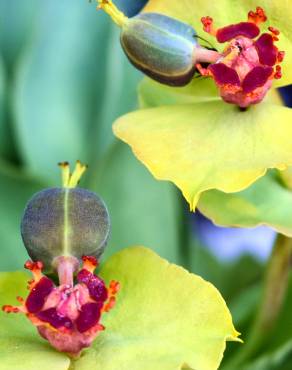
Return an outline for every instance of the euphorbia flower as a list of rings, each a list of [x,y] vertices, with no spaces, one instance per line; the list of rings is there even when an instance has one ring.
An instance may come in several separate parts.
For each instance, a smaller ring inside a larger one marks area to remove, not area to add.
[[[65,353],[58,353],[48,346],[42,338],[38,337],[28,321],[23,319],[22,315],[10,315],[0,312],[1,367],[6,370],[13,370],[23,363],[25,370],[53,369],[64,370],[70,368],[70,363],[77,370],[149,369],[154,370],[177,370],[185,367],[200,370],[215,370],[219,367],[227,341],[241,341],[237,338],[239,334],[234,328],[230,313],[222,297],[215,287],[198,276],[190,273],[179,266],[169,263],[147,248],[139,247],[125,248],[113,256],[102,266],[100,274],[105,281],[112,279],[120,282],[122,287],[115,308],[103,320],[107,328],[99,334],[91,347],[85,350],[79,358],[70,361]],[[22,272],[0,273],[0,304],[11,301],[16,294],[25,294],[27,275]]]
[[[28,318],[37,328],[41,336],[48,340],[53,347],[62,352],[66,352],[72,356],[77,358],[83,348],[89,347],[100,331],[104,330],[104,326],[100,322],[101,316],[104,312],[108,312],[115,304],[115,296],[119,288],[119,283],[115,281],[111,282],[109,288],[106,287],[104,281],[93,273],[97,265],[97,261],[95,257],[87,256],[83,256],[83,266],[77,274],[77,284],[73,284],[72,258],[63,257],[58,267],[60,286],[55,286],[52,280],[42,274],[43,264],[39,261],[33,262],[28,260],[25,264],[25,268],[31,271],[33,275],[33,279],[28,282],[29,295],[25,299],[18,297],[21,306],[4,305],[3,310],[7,313],[24,313]],[[77,262],[73,259],[73,264]]]
[[[63,188],[49,188],[35,194],[29,202],[24,213],[21,230],[24,243],[32,260],[25,263],[25,268],[31,271],[33,278],[28,285],[29,293],[26,299],[18,297],[25,295],[27,275],[22,272],[11,273],[0,273],[0,304],[5,312],[0,312],[1,365],[7,370],[15,369],[21,359],[25,364],[25,369],[37,370],[48,364],[55,369],[68,369],[70,364],[67,355],[74,358],[74,369],[110,370],[115,369],[164,369],[175,370],[186,366],[200,370],[216,370],[221,362],[227,341],[241,341],[233,325],[231,316],[221,295],[210,283],[178,266],[169,263],[145,247],[127,248],[111,257],[100,270],[100,277],[94,274],[98,258],[104,248],[109,228],[108,214],[105,205],[98,196],[84,189],[76,187],[86,167],[77,161],[75,170],[71,175],[68,162],[60,163],[62,170]],[[32,329],[28,320],[22,320],[22,315],[11,316],[5,313],[24,313],[39,332],[42,337],[61,353],[54,352]],[[59,279],[59,287],[41,271],[57,271]],[[115,303],[115,296],[121,283],[122,288],[115,309],[103,318],[102,314],[109,311]],[[21,305],[9,305],[16,295]],[[90,250],[94,256],[79,255]],[[82,349],[90,347],[79,356]],[[104,320],[107,330],[101,324]]]
[[[258,6],[256,12],[250,11],[248,14],[248,21],[230,25],[216,30],[213,25],[213,19],[208,16],[201,19],[205,31],[216,37],[218,43],[228,43],[225,48],[220,59],[215,63],[209,65],[208,68],[204,68],[199,64],[196,65],[203,76],[212,76],[219,89],[221,97],[228,103],[233,103],[243,108],[247,107],[251,104],[255,104],[261,102],[272,85],[273,79],[279,79],[282,77],[280,63],[283,61],[285,53],[278,50],[274,43],[278,41],[279,31],[273,27],[269,27],[269,33],[264,33],[259,36],[260,32],[259,25],[267,20],[264,10]]]
[[[84,189],[76,188],[82,175],[87,167],[77,161],[74,172],[70,173],[69,163],[65,162],[59,164],[62,170],[63,187],[46,189],[34,195],[27,205],[22,220],[21,227],[22,237],[26,248],[33,261],[27,261],[24,267],[32,272],[34,278],[28,282],[29,294],[26,299],[18,297],[21,306],[4,305],[3,310],[8,313],[23,312],[37,328],[41,336],[48,340],[54,348],[62,352],[66,352],[74,357],[78,357],[82,349],[89,346],[98,334],[104,328],[100,321],[103,312],[107,312],[114,306],[116,294],[119,288],[119,282],[111,281],[108,289],[102,279],[95,275],[94,271],[98,264],[97,257],[101,255],[105,247],[109,231],[109,216],[105,205],[97,195]],[[41,273],[44,267],[49,271],[57,272],[60,286],[56,286],[51,279]],[[76,276],[77,284],[74,284],[74,274],[79,270]],[[91,256],[82,253],[91,251]],[[78,268],[82,259],[83,267]]]
[[[225,0],[216,7],[212,2],[189,0],[181,2],[176,1],[150,0],[144,11],[160,13],[180,20],[194,27],[199,36],[206,37],[199,33],[202,18],[208,32],[206,38],[222,57],[208,65],[197,65],[201,73],[210,77],[195,78],[193,82],[184,88],[169,88],[146,79],[140,87],[140,101],[144,109],[129,114],[118,119],[113,128],[116,135],[131,146],[135,155],[141,160],[157,179],[172,181],[181,189],[191,208],[195,209],[202,193],[208,190],[216,189],[226,193],[238,192],[246,188],[266,173],[268,168],[284,169],[292,164],[292,111],[283,106],[275,96],[275,90],[269,88],[292,83],[292,37],[289,25],[292,19],[289,5],[285,1],[271,2],[265,0],[260,3],[253,1],[247,5],[244,1],[234,2]],[[265,27],[267,31],[260,35],[259,22],[267,18]],[[283,58],[282,50],[286,52],[282,65],[282,76],[279,80],[280,75],[279,64]],[[218,30],[214,30],[211,18],[218,24]],[[248,21],[244,21],[246,14],[250,14]],[[282,32],[277,42],[278,32]],[[235,103],[227,105],[225,101]],[[227,41],[225,49],[222,44]]]

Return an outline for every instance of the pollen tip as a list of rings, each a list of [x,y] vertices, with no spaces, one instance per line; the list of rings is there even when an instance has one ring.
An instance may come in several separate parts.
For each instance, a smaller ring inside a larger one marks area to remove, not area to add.
[[[24,268],[25,268],[33,272],[41,271],[43,268],[43,263],[40,261],[32,262],[34,261],[29,260],[24,264]]]
[[[28,281],[27,289],[30,290],[32,289],[35,283],[35,281],[36,280],[32,279]]]
[[[109,312],[115,305],[116,301],[116,297],[112,296],[111,296],[106,304],[103,306],[102,311],[105,312]]]
[[[271,26],[267,28],[269,29],[268,30],[273,34],[277,36],[280,35],[280,31],[276,28]]]
[[[109,289],[111,294],[116,294],[120,289],[120,283],[118,281],[114,281],[114,280],[110,282]]]
[[[59,162],[58,165],[59,167],[64,168],[68,167],[69,166],[69,162],[67,161],[63,161],[65,162]]]
[[[280,79],[282,77],[282,73],[281,66],[278,65],[274,68],[276,68],[276,71],[274,73],[274,78],[276,79]]]
[[[5,313],[17,313],[19,312],[19,308],[15,306],[9,305],[4,305],[3,304],[2,309]]]
[[[253,11],[249,11],[248,16],[248,21],[257,25],[261,23],[263,23],[267,21],[267,17],[265,13],[264,9],[258,6],[255,12]]]
[[[97,324],[96,328],[97,328],[98,331],[104,331],[105,330],[105,326],[101,324]]]
[[[285,51],[279,51],[277,55],[277,60],[280,64],[284,59],[285,55]]]
[[[216,36],[216,31],[213,26],[213,18],[209,16],[206,16],[201,18],[201,22],[203,25],[203,29],[204,31],[213,35]]]
[[[72,188],[76,187],[79,183],[82,176],[85,171],[87,170],[88,166],[84,164],[79,160],[77,160],[76,163],[74,171],[73,170],[72,174],[69,174],[69,178],[68,180],[67,187]]]
[[[24,303],[24,299],[22,297],[18,296],[16,298],[19,303]]]
[[[116,295],[120,289],[120,284],[118,281],[112,280],[110,283],[108,290],[109,296],[108,300],[104,305],[102,308],[103,313],[104,312],[108,312],[115,306],[116,300]]]
[[[99,265],[98,264],[98,263],[97,259],[93,256],[89,256],[83,255],[82,257],[82,261],[85,263],[89,263],[95,266]]]
[[[86,255],[82,256],[83,266],[82,268],[92,273],[98,265],[99,264],[97,259],[95,257],[91,256],[84,256]]]

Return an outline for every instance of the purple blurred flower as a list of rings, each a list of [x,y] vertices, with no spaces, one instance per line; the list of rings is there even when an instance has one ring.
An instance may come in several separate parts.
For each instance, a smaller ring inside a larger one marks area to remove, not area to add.
[[[200,214],[196,214],[194,218],[195,232],[201,242],[216,256],[221,260],[227,261],[237,259],[244,254],[250,254],[262,261],[266,260],[270,254],[276,236],[276,232],[269,228],[264,226],[260,226],[252,229],[219,227],[214,225],[211,221],[207,219]]]

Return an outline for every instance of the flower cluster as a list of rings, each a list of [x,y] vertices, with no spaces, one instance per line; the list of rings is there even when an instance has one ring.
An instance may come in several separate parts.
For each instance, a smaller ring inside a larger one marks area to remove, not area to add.
[[[284,51],[279,51],[275,44],[280,33],[275,27],[268,27],[269,32],[260,34],[259,25],[267,20],[266,14],[262,8],[258,7],[255,12],[251,11],[248,14],[248,21],[230,25],[219,29],[215,29],[213,23],[213,19],[208,16],[201,19],[205,31],[216,37],[219,43],[229,42],[223,52],[221,57],[216,63],[211,64],[205,69],[199,63],[197,67],[201,74],[205,76],[211,76],[214,80],[219,89],[222,99],[228,103],[232,103],[244,108],[250,105],[261,102],[272,84],[273,79],[277,79],[281,78],[281,68],[279,64],[283,61],[284,55]]]
[[[37,262],[27,261],[25,264],[25,268],[31,271],[34,279],[29,281],[28,288],[30,292],[26,300],[20,297],[16,297],[22,306],[15,306],[7,305],[3,306],[3,310],[8,313],[13,312],[15,313],[20,312],[24,313],[37,328],[41,336],[49,341],[51,345],[60,351],[65,352],[74,357],[78,356],[81,350],[91,344],[100,331],[104,330],[104,326],[100,324],[100,319],[103,312],[107,312],[115,305],[115,296],[119,288],[119,283],[115,281],[111,282],[108,289],[105,285],[104,281],[93,273],[97,265],[97,261],[95,257],[89,256],[83,256],[83,265],[76,277],[77,281],[76,285],[73,284],[73,271],[72,266],[78,266],[78,262],[72,257],[61,257],[58,267],[60,286],[55,286],[52,280],[42,274],[43,263],[38,261]]]

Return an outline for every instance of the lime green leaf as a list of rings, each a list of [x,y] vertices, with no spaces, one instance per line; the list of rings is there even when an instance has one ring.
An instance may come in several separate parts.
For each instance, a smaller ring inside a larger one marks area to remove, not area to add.
[[[114,369],[153,370],[157,369],[172,370],[179,369],[186,365],[197,370],[214,370],[218,368],[224,352],[226,339],[237,341],[238,334],[234,329],[230,314],[220,294],[211,284],[179,267],[168,263],[146,248],[136,247],[123,250],[111,258],[103,268],[101,274],[108,282],[112,279],[118,280],[122,287],[116,307],[104,320],[108,329],[98,337],[93,347],[86,351],[80,359],[74,362],[73,368],[77,370]],[[26,318],[20,315],[8,315],[1,312],[0,317],[1,328],[0,339],[1,370],[15,369],[15,365],[21,358],[23,370],[46,369],[54,364],[54,369],[67,369],[69,361],[66,356],[55,352],[46,342],[37,335],[35,330]],[[0,273],[0,305],[14,302],[17,295],[25,295],[25,283],[28,278],[26,273]]]
[[[264,224],[271,227],[277,231],[288,236],[292,237],[292,192],[283,187],[272,174],[268,174],[260,179],[247,189],[241,192],[233,194],[227,194],[217,191],[207,191],[202,195],[198,204],[198,208],[205,216],[209,218],[215,223],[219,225],[226,226],[253,227]]]
[[[211,282],[217,287],[224,298],[229,303],[237,302],[238,296],[245,289],[250,290],[252,285],[258,281],[259,281],[263,278],[262,264],[249,254],[245,254],[241,256],[235,261],[220,261],[206,246],[202,246],[197,240],[193,240],[185,251],[189,258],[189,265],[188,269],[199,275],[206,280]],[[241,275],[241,280],[236,278]]]
[[[238,334],[233,327],[230,314],[220,294],[211,284],[179,267],[171,264],[157,256],[154,252],[142,247],[135,247],[123,250],[111,258],[102,269],[102,275],[106,280],[115,279],[121,282],[121,289],[115,308],[106,318],[104,322],[107,329],[98,337],[93,347],[82,356],[75,364],[74,370],[105,370],[110,369],[129,370],[176,370],[181,369],[184,365],[197,370],[214,370],[218,368],[222,358],[226,340],[236,340]]]
[[[139,101],[141,108],[157,107],[163,105],[169,105],[189,103],[202,103],[216,101],[221,101],[216,87],[212,79],[197,77],[193,79],[191,83],[183,87],[170,87],[154,81],[146,77],[142,81],[139,85]],[[264,100],[265,102],[279,105],[283,105],[283,102],[277,89],[273,89],[269,91]]]
[[[1,311],[0,312],[0,370],[41,370],[68,370],[70,365],[70,361],[66,355],[57,352],[52,348],[38,334],[36,330],[30,323],[27,318],[22,315],[7,314]],[[26,284],[29,276],[22,272],[16,272],[14,273],[0,273],[0,307],[5,304],[11,304],[16,303],[15,297],[18,295],[27,296]]]
[[[292,33],[291,28],[292,18],[292,14],[290,10],[290,2],[283,0],[273,1],[267,0],[257,1],[259,0],[241,1],[223,0],[217,3],[211,1],[199,0],[171,0],[167,1],[163,0],[150,0],[145,8],[146,12],[158,12],[181,20],[194,26],[199,35],[207,39],[221,51],[224,45],[218,45],[215,38],[209,35],[202,30],[202,25],[200,21],[201,17],[206,16],[211,16],[214,20],[216,29],[218,28],[239,22],[247,20],[247,15],[250,10],[255,10],[259,5],[265,10],[269,20],[261,27],[264,32],[269,26],[273,26],[277,28],[281,31],[280,40],[277,44],[280,50],[286,50],[286,57],[283,63],[283,78],[277,82],[277,86],[284,86],[292,83]]]
[[[212,101],[220,101],[217,89],[214,83],[211,79],[201,78],[195,78],[191,83],[184,87],[178,87],[180,88],[166,86],[151,80],[148,78],[144,78],[139,86],[139,98],[140,106],[143,108],[155,107],[163,105],[167,105],[189,103],[196,103],[200,102],[202,103]]]
[[[292,218],[290,215],[292,197],[289,191],[281,186],[274,176],[268,174],[262,179],[258,181],[245,191],[233,194],[228,194],[217,191],[208,191],[203,194],[198,204],[200,211],[218,225],[227,226],[253,227],[262,224],[266,224],[287,235],[291,235],[291,232],[287,234],[287,226]],[[208,80],[198,79],[184,88],[170,88],[157,83],[145,78],[140,85],[140,103],[144,108],[162,105],[168,105],[184,103],[214,101],[217,94],[212,81]],[[283,105],[276,90],[271,90],[264,101],[275,104]],[[278,172],[289,185],[291,181],[289,175],[291,171],[291,166],[288,170]]]
[[[81,358],[72,363],[70,369],[81,370],[105,370],[110,369],[129,370],[177,370],[186,366],[198,370],[216,370],[222,359],[227,340],[239,341],[238,334],[233,326],[231,316],[222,297],[215,287],[198,276],[189,273],[179,266],[170,264],[148,249],[141,247],[133,247],[124,250],[111,257],[102,269],[101,276],[108,282],[112,279],[118,280],[122,285],[115,308],[103,321],[107,328],[96,340],[93,347],[84,352]],[[69,361],[66,356],[55,352],[46,342],[37,335],[35,330],[28,320],[21,315],[10,315],[0,312],[1,331],[0,340],[1,370],[16,369],[15,364],[21,360],[22,370],[47,369],[68,369]],[[28,276],[21,272],[0,274],[0,305],[15,302],[15,295],[25,295],[25,287]]]
[[[263,265],[257,261],[250,255],[244,255],[234,262],[219,261],[210,251],[207,247],[200,245],[197,241],[193,241],[189,248],[186,252],[189,257],[189,261],[191,266],[190,270],[194,273],[199,275],[206,280],[214,284],[219,290],[226,302],[231,312],[234,324],[241,333],[247,333],[254,318],[254,314],[257,309],[261,295],[261,284],[263,276]],[[233,351],[244,350],[244,346],[239,349],[234,345]],[[229,349],[227,355],[231,354]],[[223,360],[226,361],[226,355]]]
[[[0,220],[0,238],[1,242],[0,255],[0,271],[22,268],[24,262],[27,258],[27,254],[22,242],[20,234],[20,221],[26,204],[30,197],[37,191],[41,190],[44,186],[44,185],[32,178],[17,170],[0,163]]]
[[[292,189],[292,167],[288,167],[286,170],[279,172],[280,177],[283,182],[288,189]]]
[[[181,253],[179,232],[181,223],[181,219],[179,215],[180,205],[175,187],[166,183],[157,183],[144,167],[132,154],[129,148],[119,141],[116,141],[107,154],[97,165],[95,172],[92,168],[88,172],[89,178],[88,187],[100,194],[107,204],[111,216],[112,232],[106,253],[107,257],[123,247],[136,244],[149,245],[158,253],[172,262],[181,263]]]
[[[121,117],[114,125],[114,131],[117,137],[129,144],[140,161],[145,164],[157,179],[173,181],[181,190],[193,210],[201,193],[207,190],[216,189],[226,192],[234,192],[242,190],[264,174],[268,168],[277,168],[282,169],[292,164],[292,142],[290,138],[292,134],[292,111],[288,108],[266,103],[251,107],[245,112],[240,111],[236,106],[229,105],[221,101],[211,101],[203,103],[192,103],[141,110]]]

